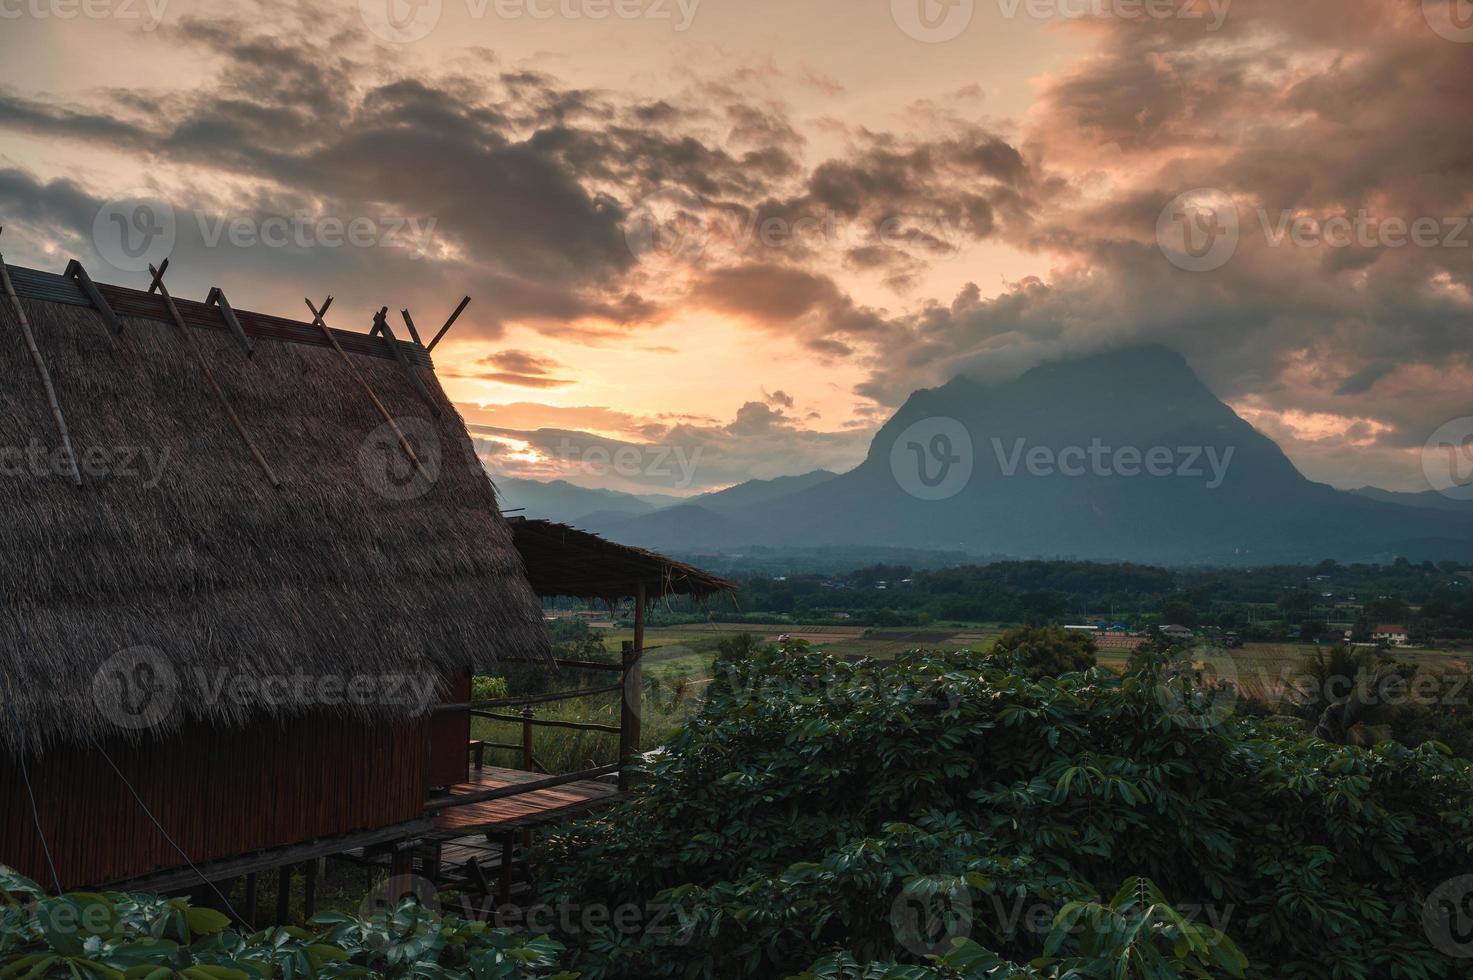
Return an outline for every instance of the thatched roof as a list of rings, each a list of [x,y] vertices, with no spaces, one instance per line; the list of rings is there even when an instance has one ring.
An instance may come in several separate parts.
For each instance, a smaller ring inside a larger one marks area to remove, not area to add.
[[[565,524],[514,517],[510,521],[517,550],[522,554],[531,585],[538,595],[546,597],[561,596],[616,601],[634,596],[642,583],[650,600],[675,593],[702,598],[719,593],[736,591],[736,584],[682,562],[640,548],[611,542],[597,535]]]
[[[0,536],[0,746],[35,749],[60,741],[118,734],[114,705],[140,660],[173,676],[175,706],[150,731],[194,718],[233,724],[265,712],[413,713],[420,705],[386,693],[396,675],[426,685],[478,663],[548,656],[541,611],[462,421],[446,398],[421,347],[400,341],[442,415],[436,419],[383,338],[338,331],[350,360],[412,442],[432,479],[415,476],[382,416],[318,327],[237,311],[257,351],[249,358],[212,307],[176,300],[221,388],[283,486],[274,489],[250,454],[159,298],[136,290],[100,287],[126,329],[114,340],[70,279],[10,268],[83,465],[83,488],[74,486],[65,467],[34,461],[61,441],[10,302],[0,295]],[[360,680],[361,697],[333,696],[333,678]]]

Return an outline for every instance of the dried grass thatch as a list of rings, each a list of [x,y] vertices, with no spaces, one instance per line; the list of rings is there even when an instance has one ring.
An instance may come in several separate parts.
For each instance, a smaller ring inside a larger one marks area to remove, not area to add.
[[[55,427],[8,303],[0,311],[0,453],[0,537],[0,702],[0,745],[31,752],[59,742],[117,733],[117,724],[98,703],[119,653],[142,646],[173,675],[177,707],[158,726],[173,726],[191,717],[215,723],[240,723],[261,712],[298,713],[323,707],[314,694],[239,689],[224,699],[199,688],[201,678],[409,677],[441,683],[449,673],[496,660],[545,657],[548,646],[540,609],[466,431],[429,369],[415,367],[445,412],[436,420],[393,358],[355,354],[352,360],[414,443],[434,480],[405,485],[406,458],[340,357],[330,348],[259,337],[250,359],[227,332],[190,327],[231,402],[284,486],[273,489],[231,425],[173,324],[124,315],[125,332],[113,351],[100,317],[88,307],[22,299],[51,372],[85,472],[80,491],[63,473],[15,472],[16,450],[59,445]],[[163,469],[135,476],[116,471],[130,449],[151,453]],[[402,713],[412,706],[387,699],[335,706],[344,713]]]
[[[574,597],[614,602],[635,596],[641,584],[649,601],[669,595],[687,595],[699,598],[736,591],[736,584],[690,565],[642,548],[611,542],[595,534],[565,524],[544,520],[511,518],[514,541],[524,560],[533,590],[542,597]]]

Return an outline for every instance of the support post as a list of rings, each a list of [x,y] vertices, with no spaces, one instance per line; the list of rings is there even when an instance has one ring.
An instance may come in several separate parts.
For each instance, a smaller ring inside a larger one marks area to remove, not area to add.
[[[624,641],[622,648],[623,686],[621,701],[619,790],[628,792],[633,786],[633,774],[629,768],[638,762],[641,741],[642,685],[642,657],[644,633],[644,612],[645,588],[640,584],[636,596],[634,641]]]
[[[244,917],[246,926],[254,931],[257,927],[258,911],[258,875],[255,871],[246,875],[246,896]]]
[[[315,915],[317,908],[317,888],[319,872],[325,861],[322,857],[305,863],[304,872],[304,917],[309,920]]]
[[[522,760],[524,772],[538,772],[534,753],[535,709],[528,705],[521,711],[522,723]],[[523,831],[521,836],[524,848],[530,849],[532,842],[532,830],[528,828]]]
[[[535,770],[534,749],[534,733],[535,729],[532,723],[535,718],[535,710],[529,706],[522,710],[521,714],[522,720],[522,757],[523,769],[530,772]]]
[[[274,925],[285,925],[289,923],[290,907],[290,893],[292,874],[292,865],[288,864],[280,867],[278,871],[278,880],[276,913]]]
[[[506,832],[501,835],[501,845],[502,851],[498,890],[498,900],[500,905],[504,906],[510,903],[512,887],[512,865],[515,842],[515,832]]]

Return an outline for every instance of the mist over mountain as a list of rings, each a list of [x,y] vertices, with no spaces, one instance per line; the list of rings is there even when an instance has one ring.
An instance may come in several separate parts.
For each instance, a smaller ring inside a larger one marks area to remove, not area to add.
[[[960,377],[938,388],[916,391],[878,432],[863,463],[847,473],[743,484],[680,506],[603,521],[597,529],[627,543],[673,550],[728,549],[754,544],[800,546],[861,545],[939,549],[1019,557],[1067,557],[1179,564],[1260,564],[1285,561],[1473,557],[1473,516],[1459,510],[1340,490],[1305,479],[1283,452],[1207,389],[1180,355],[1161,346],[1145,346],[1038,366],[1012,381],[991,386]]]

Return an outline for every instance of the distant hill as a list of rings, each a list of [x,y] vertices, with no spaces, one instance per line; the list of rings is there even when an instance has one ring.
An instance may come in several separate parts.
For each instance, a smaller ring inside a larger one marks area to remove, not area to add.
[[[1473,513],[1473,503],[1453,499],[1435,491],[1409,492],[1388,491],[1368,486],[1349,491],[1354,494],[1383,502],[1426,509],[1460,513]]]
[[[695,503],[688,503],[642,515],[611,520],[585,519],[579,526],[619,542],[664,551],[686,551],[696,542],[700,547],[723,548],[737,547],[750,543],[758,532],[756,527]]]
[[[836,476],[833,472],[821,469],[798,475],[763,480],[755,479],[715,492],[696,497],[691,502],[721,514],[732,514],[746,507],[756,506],[824,483]]]
[[[499,501],[503,510],[524,509],[524,516],[577,524],[591,514],[597,514],[604,522],[613,519],[615,515],[632,516],[654,512],[658,506],[668,506],[680,502],[682,498],[656,495],[636,495],[603,489],[584,488],[562,480],[546,482],[506,477],[494,480],[499,494]]]

